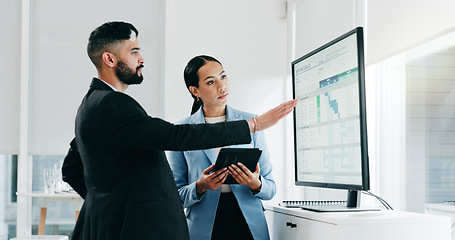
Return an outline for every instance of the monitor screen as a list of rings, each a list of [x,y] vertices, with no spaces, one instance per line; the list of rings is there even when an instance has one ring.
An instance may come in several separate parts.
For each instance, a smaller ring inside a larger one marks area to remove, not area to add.
[[[365,101],[364,82],[363,29],[359,27],[292,62],[292,77],[294,98],[298,98],[299,102],[294,111],[295,168],[295,181],[296,185],[354,190],[369,190],[369,182]]]

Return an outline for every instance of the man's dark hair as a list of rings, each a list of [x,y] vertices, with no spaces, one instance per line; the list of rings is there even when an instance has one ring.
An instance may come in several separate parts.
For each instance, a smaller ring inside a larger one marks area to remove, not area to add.
[[[87,48],[87,52],[89,57],[93,63],[97,68],[100,68],[102,60],[101,57],[104,52],[109,52],[113,53],[115,47],[120,43],[133,37],[138,37],[138,31],[132,24],[123,22],[107,22],[102,25],[94,30],[90,35]],[[132,36],[132,32],[134,32],[136,36]]]

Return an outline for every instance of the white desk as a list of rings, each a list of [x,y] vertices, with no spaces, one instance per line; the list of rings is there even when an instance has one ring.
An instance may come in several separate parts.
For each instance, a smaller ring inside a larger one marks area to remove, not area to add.
[[[395,211],[349,212],[339,213],[320,213],[302,210],[298,208],[286,208],[275,205],[265,205],[266,211],[266,216],[272,240],[279,240],[283,239],[290,240],[296,239],[303,240],[324,239],[331,240],[353,240],[357,239],[380,240],[402,240],[406,239],[419,240],[427,240],[431,239],[444,240],[450,240],[450,218],[441,216]]]
[[[449,205],[441,203],[439,204],[431,203],[433,204],[425,204],[425,212],[429,214],[439,215],[446,216],[451,218],[451,226],[452,240],[455,240],[455,205]]]
[[[21,193],[17,192],[16,195],[18,196],[22,196],[36,198],[41,198],[42,200],[41,205],[40,218],[38,230],[38,235],[44,235],[45,231],[45,225],[47,210],[47,202],[76,202],[76,211],[75,209],[76,215],[76,222],[82,205],[83,199],[76,193],[47,193],[39,192],[25,193]]]

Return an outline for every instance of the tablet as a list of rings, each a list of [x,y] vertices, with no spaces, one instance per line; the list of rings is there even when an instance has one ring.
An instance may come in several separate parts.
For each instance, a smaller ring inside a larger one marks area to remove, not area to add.
[[[222,148],[219,153],[214,167],[213,172],[223,168],[231,165],[232,164],[236,164],[240,162],[248,168],[252,172],[254,172],[259,159],[262,153],[262,150],[255,148]],[[229,174],[224,183],[229,184],[238,184],[236,180]]]

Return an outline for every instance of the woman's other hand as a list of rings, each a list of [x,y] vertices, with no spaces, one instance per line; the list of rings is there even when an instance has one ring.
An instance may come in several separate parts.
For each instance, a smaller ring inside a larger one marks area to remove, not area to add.
[[[229,168],[229,172],[232,176],[239,184],[248,186],[253,191],[260,189],[261,185],[261,181],[259,180],[260,172],[260,168],[258,163],[254,172],[251,172],[246,166],[239,162],[236,164],[238,165],[232,164],[227,168]]]

